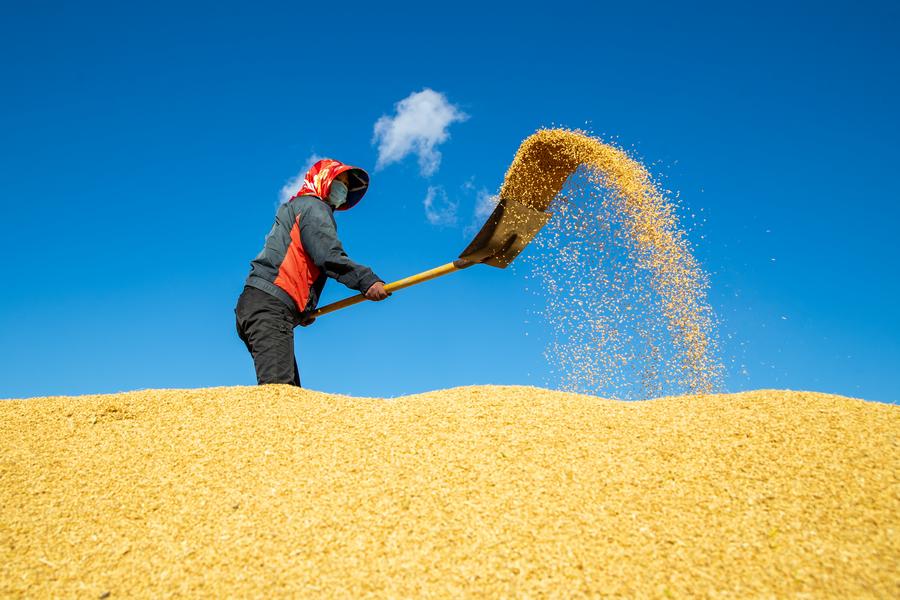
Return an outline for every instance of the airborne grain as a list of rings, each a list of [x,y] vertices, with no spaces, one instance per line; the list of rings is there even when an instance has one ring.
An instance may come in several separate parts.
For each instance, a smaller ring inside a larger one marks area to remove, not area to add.
[[[555,213],[521,261],[535,282],[542,305],[537,312],[550,329],[546,355],[558,387],[564,390],[628,398],[645,398],[677,393],[708,393],[721,388],[723,369],[718,356],[715,317],[707,299],[708,278],[695,259],[671,199],[656,185],[645,168],[622,150],[580,131],[548,129],[539,131],[523,141],[505,178],[500,195]]]

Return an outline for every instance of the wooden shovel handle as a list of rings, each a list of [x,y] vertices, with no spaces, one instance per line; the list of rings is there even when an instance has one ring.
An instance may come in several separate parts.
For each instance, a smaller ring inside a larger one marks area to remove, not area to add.
[[[402,289],[460,270],[468,267],[476,263],[468,261],[464,259],[457,259],[452,262],[405,278],[385,285],[385,290],[390,293]],[[367,300],[363,294],[359,294],[327,305],[318,309],[312,313],[311,317],[315,318]]]

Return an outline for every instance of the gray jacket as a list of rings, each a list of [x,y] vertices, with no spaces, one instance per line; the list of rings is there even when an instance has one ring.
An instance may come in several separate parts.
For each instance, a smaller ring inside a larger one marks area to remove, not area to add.
[[[263,249],[251,263],[251,270],[245,284],[265,291],[280,299],[291,308],[297,324],[315,310],[322,290],[329,276],[350,288],[364,294],[374,282],[383,281],[369,267],[353,262],[347,255],[337,235],[337,229],[332,206],[315,196],[299,196],[280,206],[276,212],[275,223],[266,237]]]

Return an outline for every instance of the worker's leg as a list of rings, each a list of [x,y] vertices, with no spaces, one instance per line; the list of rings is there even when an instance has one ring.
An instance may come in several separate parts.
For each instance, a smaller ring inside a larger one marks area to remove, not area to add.
[[[293,332],[293,324],[290,311],[281,300],[254,288],[245,288],[235,309],[238,334],[244,342],[253,359],[259,384],[278,383],[300,385],[299,372],[294,355]]]

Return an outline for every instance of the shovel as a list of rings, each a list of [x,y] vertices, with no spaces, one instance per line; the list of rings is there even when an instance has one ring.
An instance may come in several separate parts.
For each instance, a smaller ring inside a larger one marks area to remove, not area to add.
[[[500,268],[508,266],[548,221],[552,215],[533,208],[523,203],[507,198],[501,198],[484,225],[471,242],[462,252],[457,259],[449,263],[385,285],[385,290],[390,293],[464,269],[476,264],[484,264]],[[367,300],[362,293],[327,305],[318,309],[310,315],[314,318]]]

